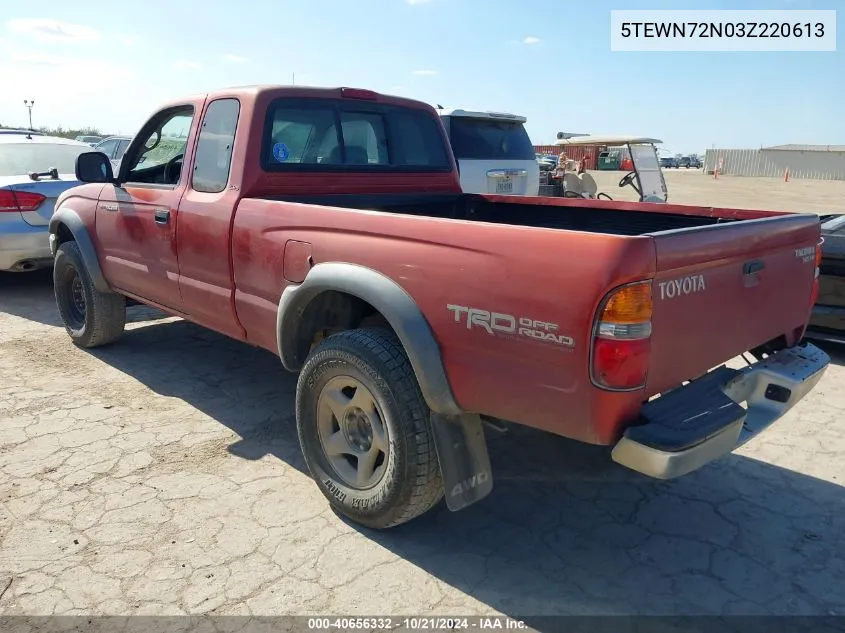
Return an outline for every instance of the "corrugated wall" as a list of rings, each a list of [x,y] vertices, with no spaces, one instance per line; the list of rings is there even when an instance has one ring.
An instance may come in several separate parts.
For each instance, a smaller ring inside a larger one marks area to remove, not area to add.
[[[704,161],[704,169],[706,173],[712,173],[716,167],[720,158],[724,159],[720,173],[725,175],[782,178],[788,167],[790,179],[845,180],[845,152],[776,150],[708,149]]]

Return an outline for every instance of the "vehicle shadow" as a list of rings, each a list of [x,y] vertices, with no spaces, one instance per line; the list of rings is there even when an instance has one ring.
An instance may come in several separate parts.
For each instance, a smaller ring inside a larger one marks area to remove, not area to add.
[[[491,433],[489,442],[495,483],[491,497],[455,515],[442,506],[412,522],[385,532],[350,527],[478,602],[478,611],[494,610],[514,616],[620,614],[845,614],[845,493],[836,481],[825,481],[735,454],[679,480],[656,482],[611,463],[607,448],[584,445],[517,426],[504,435]],[[94,350],[90,353],[140,381],[159,394],[180,398],[236,432],[242,439],[229,448],[232,453],[250,460],[269,454],[304,472],[293,416],[295,377],[284,371],[275,355],[243,345],[180,320],[132,328],[118,345]],[[555,628],[549,623],[538,619],[531,624],[541,630]],[[831,476],[845,480],[845,468]]]
[[[160,395],[179,398],[237,433],[242,439],[229,447],[229,452],[246,459],[257,460],[270,453],[303,472],[307,471],[299,450],[294,413],[296,376],[284,370],[278,357],[271,353],[233,340],[182,320],[168,322],[152,323],[128,330],[117,344],[86,351],[111,366],[133,377]],[[140,316],[151,308],[136,306]]]

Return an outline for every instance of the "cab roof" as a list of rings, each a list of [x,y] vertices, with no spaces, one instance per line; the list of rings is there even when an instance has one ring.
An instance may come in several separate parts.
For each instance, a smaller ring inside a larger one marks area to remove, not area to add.
[[[335,87],[296,86],[277,84],[259,84],[223,88],[204,93],[189,94],[163,104],[163,108],[176,106],[190,102],[200,102],[206,99],[210,100],[228,97],[235,97],[245,101],[254,101],[267,98],[271,99],[280,98],[314,98],[359,100],[429,110],[433,110],[432,106],[421,101],[360,88],[339,86]]]

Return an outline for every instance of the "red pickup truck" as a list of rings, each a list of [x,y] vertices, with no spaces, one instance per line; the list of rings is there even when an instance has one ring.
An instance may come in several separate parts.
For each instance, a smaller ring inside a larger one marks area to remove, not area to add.
[[[135,136],[115,176],[107,156],[93,151],[79,156],[76,168],[81,185],[61,195],[50,223],[56,302],[72,341],[85,348],[116,342],[124,330],[126,300],[142,302],[278,355],[287,370],[299,372],[295,411],[301,448],[315,481],[337,511],[365,525],[384,529],[417,517],[443,499],[455,511],[488,495],[493,479],[482,424],[519,423],[588,443],[611,446],[614,461],[654,478],[676,478],[726,454],[776,420],[812,390],[830,363],[826,353],[801,341],[817,291],[820,229],[817,215],[573,199],[462,194],[456,164],[435,109],[416,101],[350,88],[245,87],[185,98],[162,107]],[[724,363],[748,351],[755,357],[741,370],[728,368]]]

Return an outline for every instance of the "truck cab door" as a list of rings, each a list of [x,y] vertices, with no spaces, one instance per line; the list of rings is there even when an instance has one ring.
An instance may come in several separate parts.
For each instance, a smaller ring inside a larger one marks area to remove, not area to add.
[[[185,157],[194,134],[195,108],[191,103],[165,109],[155,115],[134,139],[122,161],[117,184],[105,186],[97,209],[96,232],[101,249],[104,274],[116,288],[128,294],[181,312],[182,302],[179,290],[179,272],[176,233],[179,203],[189,179],[183,164],[188,164],[190,157]]]
[[[244,156],[244,146],[248,139],[246,134],[237,133],[241,106],[238,98],[224,96],[207,102],[198,133],[193,168],[180,204],[177,236],[179,257],[179,284],[185,312],[194,322],[237,339],[244,339],[246,335],[238,320],[234,305],[234,289],[230,255],[233,217],[241,192],[238,182],[243,168],[243,162],[233,165],[233,155],[237,142],[240,146],[240,156]]]

